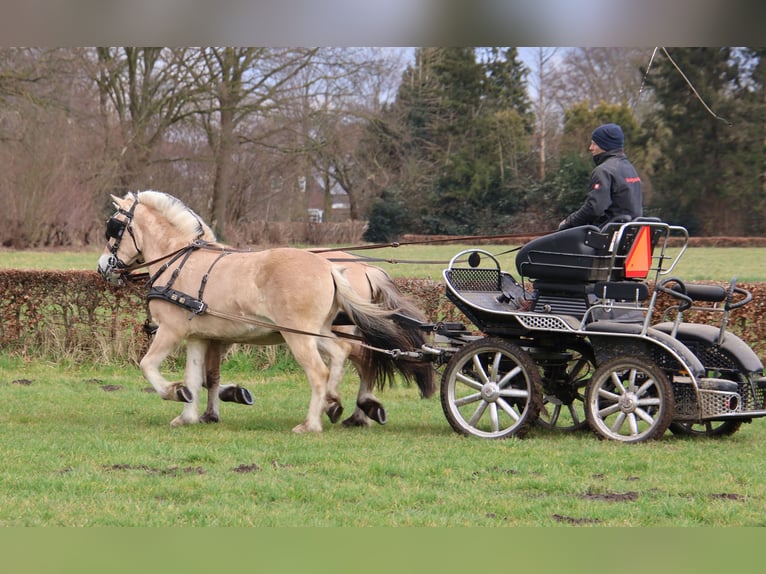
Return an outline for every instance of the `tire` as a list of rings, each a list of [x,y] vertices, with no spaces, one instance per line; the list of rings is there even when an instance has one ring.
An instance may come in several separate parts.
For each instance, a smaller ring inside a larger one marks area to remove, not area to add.
[[[585,413],[585,391],[596,368],[591,346],[571,343],[562,351],[534,353],[533,356],[540,370],[542,382],[542,406],[538,420],[539,425],[548,429],[567,432],[579,431],[588,428],[588,424]]]
[[[587,388],[585,409],[588,422],[592,429],[602,438],[628,443],[635,443],[659,439],[668,428],[674,415],[674,397],[671,385],[663,371],[649,358],[636,355],[628,355],[612,359],[602,364],[595,372]]]
[[[467,344],[452,357],[442,376],[440,394],[443,411],[452,428],[460,434],[490,439],[513,437],[523,437],[537,420],[542,402],[540,390],[541,384],[538,368],[527,352],[516,345],[498,338],[486,338]]]
[[[670,431],[675,435],[680,436],[688,436],[718,438],[730,436],[737,432],[744,421],[738,420],[727,420],[725,421],[706,421],[698,423],[694,422],[672,422],[669,427]]]

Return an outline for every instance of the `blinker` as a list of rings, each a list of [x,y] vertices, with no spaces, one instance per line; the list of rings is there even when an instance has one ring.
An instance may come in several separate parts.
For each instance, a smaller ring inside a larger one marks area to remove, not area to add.
[[[117,240],[121,239],[125,231],[126,227],[126,223],[113,217],[107,221],[105,235],[106,240],[109,240],[113,238]]]

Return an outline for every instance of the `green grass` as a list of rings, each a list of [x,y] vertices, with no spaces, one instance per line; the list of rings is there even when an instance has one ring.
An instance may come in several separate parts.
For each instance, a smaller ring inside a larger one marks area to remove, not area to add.
[[[289,430],[304,417],[310,392],[301,371],[283,367],[264,372],[238,359],[225,364],[224,380],[245,385],[255,394],[255,406],[222,404],[222,423],[172,428],[167,423],[180,412],[181,404],[160,400],[147,386],[136,367],[58,365],[0,356],[0,425],[3,456],[0,460],[0,526],[474,526],[766,526],[766,462],[760,454],[766,434],[766,423],[758,419],[724,440],[678,438],[668,433],[658,442],[630,446],[601,440],[589,433],[570,435],[535,428],[525,440],[488,441],[458,436],[447,423],[437,397],[421,401],[415,389],[399,385],[378,393],[389,411],[388,425],[351,430],[326,422],[323,434],[295,435]],[[356,388],[349,375],[342,388],[348,415]],[[180,371],[169,376],[180,380]]]
[[[310,391],[301,370],[279,353],[256,365],[253,354],[237,353],[224,365],[223,380],[248,386],[257,400],[253,407],[223,404],[221,424],[170,428],[168,422],[181,412],[181,404],[164,401],[149,391],[137,367],[122,365],[80,365],[70,361],[48,362],[0,354],[0,526],[491,526],[766,526],[766,463],[760,454],[766,435],[766,422],[758,419],[723,440],[677,438],[668,433],[658,442],[630,446],[600,440],[590,433],[568,434],[534,429],[526,440],[487,441],[457,436],[444,417],[438,397],[420,401],[416,389],[399,386],[378,393],[388,410],[389,424],[365,429],[349,429],[326,422],[322,435],[295,435],[289,430],[304,418]],[[674,274],[690,280],[738,278],[742,281],[765,281],[762,248],[691,248]],[[362,255],[400,261],[436,261],[440,263],[378,263],[396,276],[439,278],[446,261],[466,246],[438,245],[358,252]],[[0,267],[64,270],[94,269],[99,252],[0,251]],[[484,246],[499,257],[504,268],[513,269],[514,253],[506,246]],[[347,415],[352,408],[357,385],[348,374],[342,389]],[[181,380],[180,361],[169,362],[170,380]]]
[[[736,276],[740,282],[766,282],[766,248],[710,247],[691,247],[686,251],[673,274],[687,281],[708,280],[728,281]],[[371,258],[384,261],[372,261],[396,277],[441,279],[441,273],[451,258],[462,250],[477,246],[459,244],[436,244],[432,245],[404,245],[397,248],[390,247],[371,250],[359,250],[354,253],[361,258]],[[58,270],[95,270],[101,250],[76,251],[0,250],[0,268],[16,268]],[[478,247],[497,255],[503,269],[517,275],[514,264],[516,253],[513,246],[489,245]],[[668,252],[674,255],[679,250],[673,249]]]

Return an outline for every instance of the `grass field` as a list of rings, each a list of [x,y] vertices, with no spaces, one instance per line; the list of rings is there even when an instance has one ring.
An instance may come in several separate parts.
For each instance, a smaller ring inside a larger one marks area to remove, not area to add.
[[[45,364],[8,357],[0,358],[0,424],[3,457],[0,461],[0,526],[524,526],[766,526],[766,460],[761,456],[766,424],[758,419],[725,440],[677,438],[668,432],[661,441],[630,446],[602,440],[589,433],[571,434],[536,429],[524,440],[491,441],[457,436],[445,420],[438,397],[422,400],[415,389],[399,386],[378,393],[388,410],[389,424],[365,429],[349,429],[326,422],[323,434],[295,435],[289,430],[306,415],[309,391],[302,373],[285,363],[267,371],[228,364],[223,378],[247,386],[255,396],[255,406],[222,404],[222,423],[172,428],[167,423],[180,412],[181,404],[162,401],[147,388],[137,368],[94,365]],[[349,376],[342,388],[348,414],[355,389]]]
[[[136,366],[51,362],[0,354],[0,446],[0,526],[263,526],[367,526],[457,527],[587,526],[591,527],[766,526],[766,461],[762,455],[766,421],[758,419],[727,439],[679,438],[668,432],[660,441],[630,446],[601,440],[591,433],[568,434],[536,428],[523,440],[489,441],[458,436],[445,419],[438,396],[422,401],[414,388],[399,386],[378,393],[388,412],[388,425],[351,430],[326,422],[322,435],[295,435],[289,430],[304,418],[310,393],[304,375],[290,360],[255,365],[239,358],[224,364],[224,381],[245,385],[255,395],[255,406],[222,405],[222,423],[173,428],[167,423],[181,411],[181,404],[163,401],[150,391]],[[688,251],[677,274],[692,279],[727,279],[736,274],[741,281],[763,281],[763,249],[703,248]],[[0,267],[55,269],[94,269],[98,252],[0,252]],[[463,246],[410,247],[375,254],[384,259],[446,261]],[[397,276],[439,278],[443,264],[380,263]],[[349,372],[342,389],[347,415],[353,407],[355,383]],[[512,266],[513,254],[500,255],[504,267]],[[509,247],[487,246],[488,252],[501,253]],[[170,380],[181,380],[181,371],[169,373]]]

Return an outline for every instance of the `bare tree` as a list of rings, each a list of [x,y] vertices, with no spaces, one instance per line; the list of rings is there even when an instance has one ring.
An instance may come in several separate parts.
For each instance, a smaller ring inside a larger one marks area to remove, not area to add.
[[[205,97],[196,101],[196,112],[206,136],[215,167],[215,174],[209,207],[214,229],[220,234],[224,233],[228,218],[227,211],[231,194],[236,152],[240,147],[261,144],[267,146],[274,133],[285,128],[280,121],[273,121],[293,96],[291,80],[312,61],[316,52],[314,48],[210,48],[200,49],[196,57],[185,63],[197,89]]]
[[[550,143],[557,131],[556,126],[560,123],[558,111],[554,106],[554,100],[553,96],[554,88],[553,78],[556,72],[556,62],[560,54],[560,48],[552,48],[540,47],[536,49],[533,68],[530,83],[530,89],[533,108],[537,119],[536,138],[538,161],[538,179],[543,182],[547,173],[547,160],[551,152]]]
[[[107,128],[105,147],[118,149],[119,158],[119,185],[127,189],[143,188],[150,184],[147,169],[155,158],[154,154],[171,127],[189,117],[194,111],[193,102],[196,94],[187,74],[186,61],[195,51],[184,48],[175,49],[154,47],[139,48],[133,47],[102,47],[95,50],[96,60],[91,73],[99,89],[101,115]]]
[[[562,54],[555,77],[555,83],[552,87],[555,91],[555,98],[561,109],[567,109],[575,104],[586,102],[591,109],[601,104],[621,104],[640,111],[639,104],[648,105],[648,100],[639,101],[640,89],[643,77],[642,68],[648,67],[654,48],[596,47],[567,48]]]

